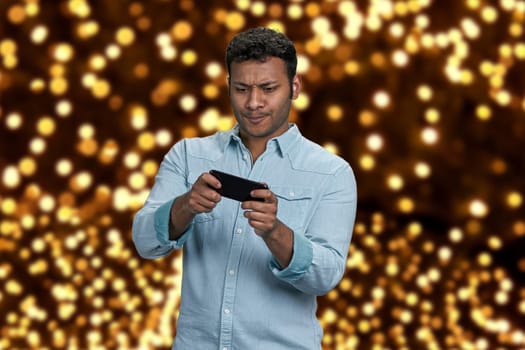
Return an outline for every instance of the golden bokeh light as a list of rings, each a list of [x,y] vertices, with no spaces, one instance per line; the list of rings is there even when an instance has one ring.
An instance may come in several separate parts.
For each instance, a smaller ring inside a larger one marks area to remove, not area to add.
[[[288,34],[296,43],[302,90],[294,102],[291,118],[305,135],[352,164],[358,183],[358,215],[344,275],[338,287],[318,299],[320,320],[324,331],[323,350],[446,349],[506,350],[525,348],[525,297],[523,245],[525,240],[523,146],[525,142],[525,43],[524,37],[525,2],[516,0],[486,1],[305,1],[276,2],[241,0],[231,2],[163,1],[108,1],[66,0],[57,3],[30,0],[0,2],[0,259],[0,349],[170,349],[174,334],[180,294],[182,259],[179,253],[154,261],[145,261],[135,253],[130,234],[132,217],[147,197],[165,152],[180,138],[204,136],[236,125],[228,100],[224,50],[232,35],[251,26],[266,25]]]

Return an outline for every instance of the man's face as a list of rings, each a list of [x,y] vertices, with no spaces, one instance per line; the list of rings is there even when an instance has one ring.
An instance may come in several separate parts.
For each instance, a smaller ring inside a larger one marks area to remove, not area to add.
[[[263,62],[251,60],[238,63],[232,62],[230,69],[230,98],[233,111],[240,128],[240,136],[247,141],[266,141],[283,133],[288,129],[288,120],[292,100],[297,98],[300,87],[300,78],[296,75],[292,82],[292,90],[290,95],[290,83],[288,79],[285,63],[281,58],[270,57]]]

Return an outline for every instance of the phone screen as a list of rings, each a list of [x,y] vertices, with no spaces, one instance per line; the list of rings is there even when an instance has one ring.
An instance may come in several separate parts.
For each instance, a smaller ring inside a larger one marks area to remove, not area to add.
[[[227,173],[216,170],[211,170],[210,173],[218,179],[221,183],[222,187],[219,189],[214,189],[220,194],[225,197],[239,201],[248,201],[252,200],[257,201],[264,201],[260,198],[255,198],[250,195],[250,191],[257,189],[267,189],[268,187],[266,184],[259,182],[240,177]]]

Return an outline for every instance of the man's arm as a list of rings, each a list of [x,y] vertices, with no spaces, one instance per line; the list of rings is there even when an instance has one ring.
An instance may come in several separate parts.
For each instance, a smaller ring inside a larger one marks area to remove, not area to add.
[[[212,211],[221,199],[220,194],[209,186],[219,189],[221,184],[215,177],[208,173],[202,173],[199,177],[191,189],[185,194],[179,197],[174,201],[170,211],[170,218],[169,239],[175,241],[184,233],[197,214]]]
[[[355,220],[357,195],[355,179],[351,167],[343,167],[327,181],[323,196],[313,215],[305,232],[294,232],[277,219],[277,200],[269,190],[256,190],[252,195],[265,198],[265,203],[253,202],[243,202],[243,208],[247,210],[245,214],[257,234],[262,237],[276,260],[270,264],[275,276],[291,284],[305,293],[317,295],[325,294],[336,286],[342,278],[346,264],[346,260]]]
[[[248,220],[249,224],[254,228],[255,233],[262,238],[271,252],[282,268],[287,267],[292,257],[293,251],[293,232],[277,218],[277,213],[278,203],[277,198],[271,190],[255,190],[250,194],[254,197],[264,199],[264,202],[252,201],[243,202],[242,207],[245,211],[244,215]]]

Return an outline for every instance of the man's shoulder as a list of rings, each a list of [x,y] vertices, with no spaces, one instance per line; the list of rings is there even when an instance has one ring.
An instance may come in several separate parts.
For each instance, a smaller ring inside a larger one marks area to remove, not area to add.
[[[181,140],[177,143],[178,147],[183,148],[185,153],[190,156],[201,158],[213,159],[221,156],[224,151],[225,147],[231,136],[229,132],[223,132],[221,131],[207,136],[187,138]]]
[[[327,174],[333,174],[343,167],[348,167],[349,165],[347,161],[341,157],[329,151],[320,145],[305,137],[302,137],[290,154],[290,160],[294,169]]]

